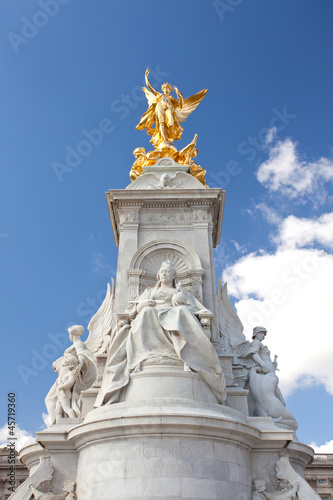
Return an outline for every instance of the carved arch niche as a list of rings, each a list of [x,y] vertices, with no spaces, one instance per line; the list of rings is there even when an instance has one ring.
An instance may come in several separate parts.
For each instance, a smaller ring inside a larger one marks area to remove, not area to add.
[[[177,272],[177,279],[185,289],[191,292],[198,300],[202,302],[202,283],[204,271],[201,266],[200,260],[196,252],[186,245],[180,242],[172,242],[165,240],[156,240],[140,248],[134,255],[130,264],[130,268],[127,272],[128,280],[129,300],[134,300],[145,288],[154,286],[156,283],[156,276],[159,268],[164,261],[169,260],[174,264]]]

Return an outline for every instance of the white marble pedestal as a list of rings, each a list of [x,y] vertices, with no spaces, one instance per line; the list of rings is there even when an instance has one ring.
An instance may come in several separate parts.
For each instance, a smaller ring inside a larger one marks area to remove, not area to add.
[[[64,479],[76,479],[78,500],[154,500],[158,499],[217,500],[251,500],[252,477],[264,477],[268,488],[274,488],[276,462],[281,452],[286,448],[295,470],[301,474],[304,467],[311,461],[313,450],[304,444],[293,441],[293,432],[277,428],[270,418],[246,417],[240,412],[226,406],[173,398],[156,398],[115,404],[96,409],[89,413],[82,422],[59,424],[36,434],[39,445],[29,445],[21,451],[21,459],[33,472],[38,464],[38,458],[49,457],[53,468],[52,493],[60,493]]]
[[[80,500],[166,499],[217,499],[234,500],[238,498],[250,499],[251,493],[251,448],[261,435],[258,430],[247,425],[246,420],[239,412],[217,404],[206,405],[188,400],[188,405],[184,404],[184,400],[168,398],[164,400],[150,400],[106,406],[92,412],[86,417],[85,422],[71,431],[71,439],[78,447],[77,493]]]

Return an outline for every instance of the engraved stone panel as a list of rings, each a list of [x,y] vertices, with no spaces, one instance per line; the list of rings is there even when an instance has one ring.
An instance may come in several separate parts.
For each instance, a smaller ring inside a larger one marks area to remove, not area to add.
[[[117,440],[117,445],[111,441],[96,443],[96,451],[99,456],[98,471],[96,463],[92,462],[87,451],[81,450],[80,467],[89,486],[93,477],[95,488],[95,498],[102,500],[120,500],[126,498],[168,498],[173,499],[186,498],[206,500],[210,499],[235,498],[241,493],[251,489],[250,455],[247,451],[221,441],[218,444],[215,440],[186,437],[175,438],[171,437],[149,437],[141,439],[134,437]],[[84,489],[78,492],[82,500],[90,498]],[[218,453],[214,452],[217,444],[219,449]],[[126,480],[126,490],[122,488]],[[228,492],[224,489],[228,483]]]

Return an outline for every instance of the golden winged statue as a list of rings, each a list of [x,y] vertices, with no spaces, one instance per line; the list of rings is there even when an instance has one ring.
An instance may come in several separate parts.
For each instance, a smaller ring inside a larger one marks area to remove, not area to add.
[[[181,125],[196,108],[207,93],[207,88],[189,97],[184,99],[182,94],[177,87],[172,86],[168,83],[164,83],[161,88],[163,93],[156,91],[151,85],[148,79],[149,69],[145,71],[145,80],[147,88],[143,87],[149,105],[148,109],[143,115],[136,129],[141,130],[146,129],[148,135],[152,136],[150,142],[154,145],[155,149],[167,149],[176,151],[176,149],[172,144],[173,140],[178,140],[182,137],[183,129]],[[176,98],[171,95],[173,89],[176,94]]]
[[[155,150],[147,152],[142,147],[136,148],[133,152],[136,159],[130,172],[130,178],[132,182],[138,177],[143,174],[143,167],[153,165],[161,158],[171,158],[180,165],[187,165],[189,168],[189,173],[196,178],[206,187],[205,178],[206,171],[192,160],[198,155],[198,149],[196,148],[197,138],[197,133],[191,143],[179,151],[173,144],[173,140],[178,140],[182,137],[183,129],[180,124],[185,121],[190,114],[194,111],[209,90],[205,89],[189,97],[184,99],[182,94],[177,87],[171,86],[168,82],[162,85],[162,93],[155,90],[151,85],[148,79],[149,69],[145,71],[145,80],[147,88],[143,87],[149,105],[148,109],[143,115],[136,129],[141,130],[146,129],[148,135],[152,136],[150,141],[154,146]],[[170,94],[174,90],[176,97]]]

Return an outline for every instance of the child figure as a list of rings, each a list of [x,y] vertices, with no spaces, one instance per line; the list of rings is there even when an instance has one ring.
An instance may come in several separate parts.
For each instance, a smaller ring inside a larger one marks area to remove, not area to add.
[[[59,374],[56,384],[57,401],[55,410],[56,418],[63,418],[65,413],[70,419],[78,417],[72,407],[72,390],[75,383],[79,376],[81,364],[76,354],[65,354],[62,359],[60,369],[58,370]]]

